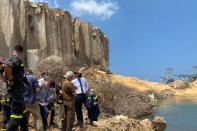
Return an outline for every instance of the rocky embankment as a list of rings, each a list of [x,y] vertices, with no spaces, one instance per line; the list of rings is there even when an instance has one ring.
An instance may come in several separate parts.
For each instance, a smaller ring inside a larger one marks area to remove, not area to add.
[[[197,95],[197,80],[175,80],[175,81],[168,84],[171,88],[172,91],[174,91],[174,95],[177,96],[184,96],[188,95],[189,96],[193,96]]]
[[[86,129],[88,131],[163,131],[166,127],[166,123],[162,118],[158,117],[157,117],[152,121],[151,121],[147,119],[141,121],[129,118],[125,116],[123,116],[119,115],[121,116],[116,116],[112,118],[101,120],[98,122],[97,123],[98,127],[93,127],[87,126]]]
[[[117,75],[111,74],[94,69],[84,69],[83,73],[86,78],[87,78],[91,88],[94,88],[98,94],[99,100],[100,100],[103,112],[105,112],[110,115],[123,115],[128,116],[133,118],[137,118],[142,116],[145,115],[150,114],[153,112],[153,108],[154,106],[151,100],[148,95],[150,93],[140,91],[135,88],[130,87],[126,85],[123,81],[120,81],[114,82],[113,76],[114,77]]]

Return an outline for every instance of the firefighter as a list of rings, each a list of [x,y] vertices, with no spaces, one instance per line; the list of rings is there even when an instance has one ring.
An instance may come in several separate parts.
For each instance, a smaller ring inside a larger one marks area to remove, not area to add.
[[[17,131],[20,124],[21,120],[23,116],[23,112],[25,111],[25,105],[23,96],[24,82],[24,66],[22,62],[23,52],[23,47],[19,45],[16,45],[12,54],[13,56],[5,61],[4,66],[4,70],[5,78],[4,76],[7,86],[7,92],[10,104],[11,112],[10,119],[6,125],[6,131]],[[23,128],[24,127],[20,127],[22,131],[24,131]]]
[[[1,95],[0,93],[1,97],[1,104],[3,113],[3,117],[2,122],[3,123],[2,128],[1,130],[4,131],[6,130],[6,125],[7,123],[10,119],[11,111],[10,104],[7,94],[6,87],[7,87],[5,83],[2,83],[0,89],[1,87]],[[0,78],[1,82],[5,82],[4,69],[4,59],[1,55],[0,58]]]

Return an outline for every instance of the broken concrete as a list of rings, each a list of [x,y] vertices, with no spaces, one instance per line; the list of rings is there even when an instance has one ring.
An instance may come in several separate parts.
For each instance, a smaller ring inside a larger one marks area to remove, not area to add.
[[[83,22],[78,18],[73,18],[69,12],[58,9],[53,9],[49,8],[47,3],[33,3],[28,1],[22,0],[0,0],[0,45],[1,49],[0,54],[5,57],[9,57],[14,46],[14,45],[19,44],[23,45],[27,51],[25,53],[25,57],[26,65],[32,68],[37,68],[37,62],[47,59],[48,57],[55,56],[59,57],[63,61],[65,65],[72,66],[80,66],[95,67],[104,70],[108,70],[109,58],[109,43],[108,39],[100,29],[94,27],[88,22]]]

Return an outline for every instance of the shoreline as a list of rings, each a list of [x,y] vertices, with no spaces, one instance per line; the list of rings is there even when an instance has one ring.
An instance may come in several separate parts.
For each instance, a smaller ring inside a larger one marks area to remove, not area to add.
[[[197,87],[196,86],[194,87],[193,85],[192,87],[184,89],[174,89],[175,91],[175,95],[178,96],[182,96],[193,95],[197,95]]]

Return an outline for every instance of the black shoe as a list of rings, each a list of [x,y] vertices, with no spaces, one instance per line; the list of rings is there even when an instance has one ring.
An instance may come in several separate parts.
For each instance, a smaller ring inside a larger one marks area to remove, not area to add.
[[[83,122],[80,122],[79,125],[80,128],[83,128],[84,126]]]

